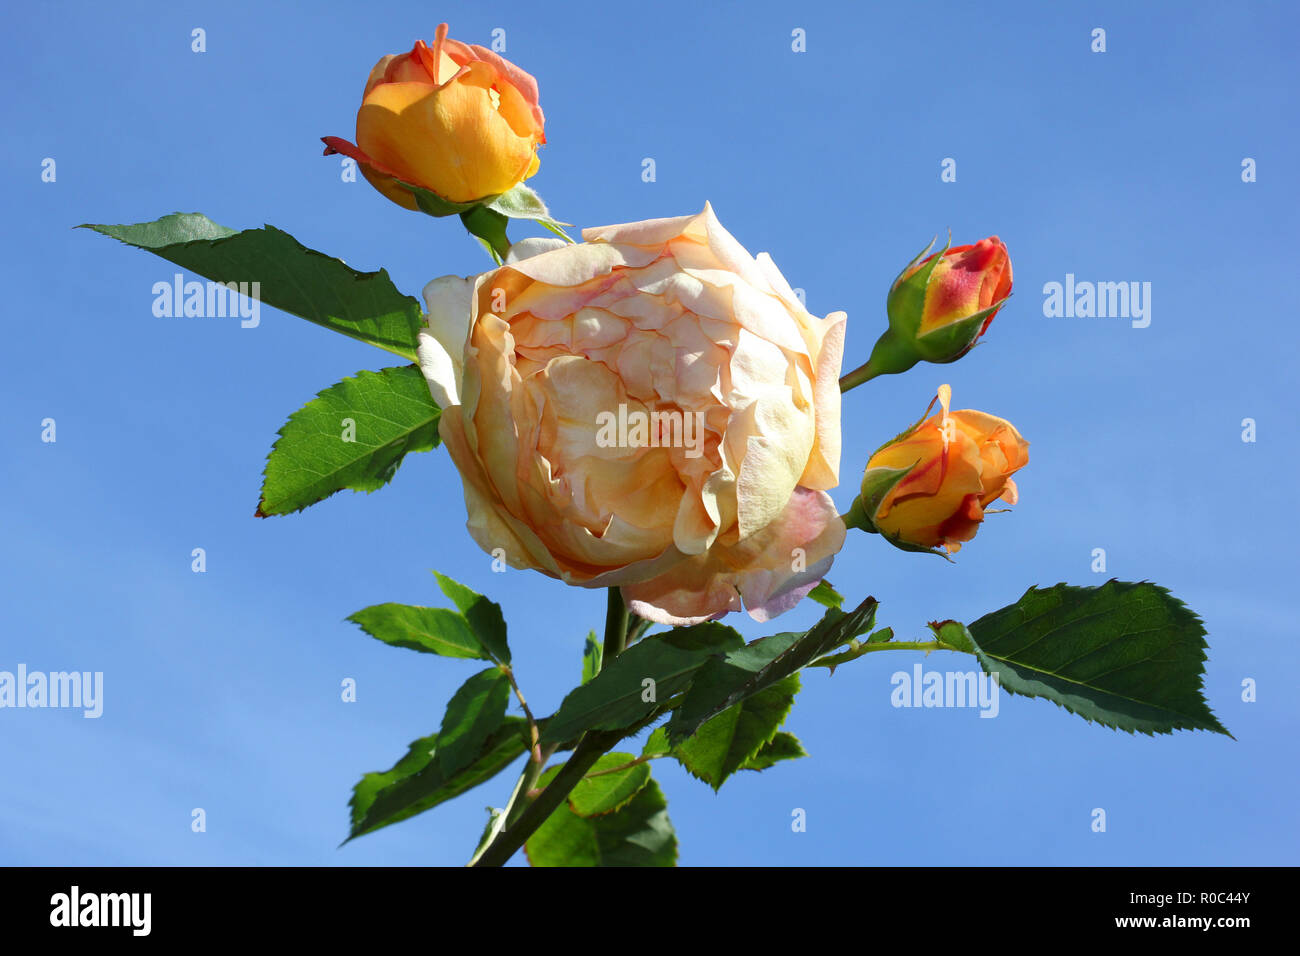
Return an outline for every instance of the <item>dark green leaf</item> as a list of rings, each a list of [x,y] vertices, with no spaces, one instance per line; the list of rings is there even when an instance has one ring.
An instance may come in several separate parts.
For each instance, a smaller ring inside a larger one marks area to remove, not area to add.
[[[532,866],[674,866],[677,858],[677,840],[667,813],[667,803],[657,783],[651,780],[621,809],[601,816],[581,817],[574,812],[563,802],[526,842],[524,850]]]
[[[734,705],[707,721],[692,735],[679,744],[672,753],[693,775],[711,785],[716,791],[731,774],[742,768],[774,737],[790,710],[800,686],[798,673],[794,673]]]
[[[510,685],[506,676],[499,668],[493,667],[480,672],[467,680],[457,691],[448,703],[438,737],[437,758],[444,775],[449,777],[473,761],[485,742],[503,723],[510,694]]]
[[[594,679],[570,692],[550,720],[543,735],[543,743],[557,743],[571,739],[588,730],[623,730],[650,716],[661,704],[686,687],[695,671],[713,656],[744,646],[743,638],[732,629],[715,622],[674,629],[640,641],[610,661]]]
[[[878,603],[869,597],[857,608],[847,614],[837,609],[829,609],[818,624],[805,633],[784,633],[763,638],[708,662],[691,680],[690,688],[667,726],[668,738],[675,746],[694,734],[706,721],[739,702],[777,683],[823,655],[869,630],[873,624]]]
[[[367,773],[356,786],[350,803],[352,824],[349,840],[408,818],[453,798],[496,775],[527,750],[528,723],[522,718],[508,716],[498,728],[484,743],[473,761],[451,776],[445,775],[436,759],[437,735],[422,738],[411,744],[408,753],[390,770],[380,773]]]
[[[651,773],[647,762],[628,766],[636,758],[630,753],[611,752],[602,756],[583,779],[573,788],[568,797],[570,809],[580,816],[586,817],[602,815],[622,808],[650,781]]]
[[[1130,732],[1167,733],[1177,729],[1205,729],[1228,734],[1206,705],[1202,692],[1206,644],[1201,619],[1165,589],[1149,583],[1126,583],[1112,580],[1099,587],[1075,587],[1062,584],[1043,590],[1031,587],[1018,602],[981,618],[968,627],[983,670],[998,677],[1001,687],[1014,694],[1045,697],[1090,721]]]
[[[291,416],[281,430],[267,461],[257,517],[267,517],[301,510],[343,489],[372,492],[389,482],[406,454],[431,450],[438,444],[439,407],[432,400],[425,378],[417,366],[410,366],[362,372],[319,393],[317,397]]]
[[[367,273],[353,269],[338,259],[304,247],[287,233],[271,226],[239,232],[220,226],[198,213],[177,213],[152,222],[129,225],[87,224],[83,226],[159,256],[216,282],[260,282],[258,299],[263,303],[412,360],[417,361],[417,332],[423,322],[420,302],[397,291],[385,270]]]

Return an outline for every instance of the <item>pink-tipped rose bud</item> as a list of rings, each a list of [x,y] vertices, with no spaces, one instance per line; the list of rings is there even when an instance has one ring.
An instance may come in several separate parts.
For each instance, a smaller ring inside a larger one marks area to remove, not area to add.
[[[1006,246],[994,235],[971,245],[948,247],[926,257],[924,252],[905,268],[891,287],[887,303],[889,327],[875,345],[868,366],[873,375],[902,372],[922,360],[940,364],[953,362],[968,352],[987,329],[1012,288],[1012,269]]]

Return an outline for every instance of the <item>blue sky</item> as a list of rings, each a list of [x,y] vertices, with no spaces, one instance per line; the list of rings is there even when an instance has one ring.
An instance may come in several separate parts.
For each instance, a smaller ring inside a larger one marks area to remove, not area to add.
[[[549,138],[534,184],[561,219],[583,226],[697,212],[706,200],[748,250],[767,250],[815,313],[849,312],[846,368],[863,361],[883,325],[884,296],[895,273],[937,232],[967,243],[997,233],[1012,252],[1016,294],[969,357],[869,383],[845,397],[842,510],[869,451],[918,416],[940,382],[952,383],[955,403],[1009,417],[1033,444],[1015,511],[993,517],[951,566],[853,533],[831,576],[844,593],[882,601],[880,621],[916,638],[930,618],[972,619],[1016,599],[1028,585],[1153,579],[1202,614],[1211,636],[1205,693],[1236,739],[1201,733],[1135,738],[1090,725],[1045,701],[1003,697],[996,720],[963,709],[893,709],[889,676],[917,657],[877,653],[828,675],[810,671],[788,725],[813,756],[728,782],[719,795],[664,760],[655,764],[688,864],[1296,864],[1297,854],[1295,561],[1289,550],[1297,473],[1293,237],[1297,221],[1297,10],[1289,3],[698,4],[383,4],[230,2],[24,5],[6,11],[3,182],[8,345],[0,417],[0,570],[6,595],[0,669],[104,671],[104,717],[57,710],[0,710],[0,864],[463,864],[491,806],[506,800],[513,773],[432,812],[340,848],[351,785],[439,726],[443,704],[474,666],[390,648],[364,637],[344,616],[374,602],[441,603],[429,568],[447,572],[504,604],[520,680],[537,711],[550,711],[578,678],[583,635],[602,621],[604,597],[522,571],[499,576],[466,534],[459,482],[445,452],[410,457],[391,486],[368,496],[345,492],[295,517],[254,519],[262,462],[284,418],[329,384],[391,357],[268,308],[256,330],[232,320],[154,318],[151,285],[175,274],[171,264],[70,226],[198,211],[237,229],[271,223],[361,269],[385,268],[411,294],[436,275],[482,271],[488,260],[455,224],[401,211],[321,156],[320,135],[352,136],[357,99],[370,66],[449,20],[454,38],[486,44],[503,27],[507,56],[538,77]],[[1152,322],[1043,316],[1043,286],[1070,273],[1080,280],[1151,282]],[[932,654],[925,667],[968,670],[974,661]],[[802,605],[778,629],[811,624],[818,609]],[[749,640],[772,629],[732,616]],[[957,182],[940,182],[940,161],[956,159]],[[42,419],[57,420],[57,443],[40,441]],[[339,700],[345,677],[357,679],[358,702]],[[791,809],[807,811],[807,832],[791,833]],[[207,550],[207,573],[190,571],[194,547]],[[1097,547],[1107,550],[1107,575],[1090,571]],[[207,832],[190,831],[194,807],[206,810]],[[191,52],[193,28],[206,30],[207,52]],[[1242,183],[1243,158],[1256,160],[1258,181]],[[1106,53],[1090,51],[1095,27],[1106,29]],[[806,30],[807,52],[791,51],[793,29]],[[1242,419],[1256,420],[1257,441],[1242,442]],[[1107,832],[1090,828],[1096,807],[1107,810]],[[1245,678],[1257,680],[1258,700],[1241,700]],[[645,157],[656,160],[656,182],[641,181]],[[40,179],[45,157],[57,161],[55,182]]]

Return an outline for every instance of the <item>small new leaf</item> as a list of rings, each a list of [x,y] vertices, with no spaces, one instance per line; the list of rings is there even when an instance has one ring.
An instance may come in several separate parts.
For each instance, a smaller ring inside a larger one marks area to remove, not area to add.
[[[488,204],[489,209],[513,219],[522,219],[535,221],[560,237],[572,242],[573,241],[564,231],[562,226],[571,224],[559,222],[552,217],[544,202],[536,192],[526,185],[519,183],[506,193],[500,195]]]
[[[828,581],[822,580],[808,593],[807,597],[828,608],[841,608],[845,598],[836,591]]]

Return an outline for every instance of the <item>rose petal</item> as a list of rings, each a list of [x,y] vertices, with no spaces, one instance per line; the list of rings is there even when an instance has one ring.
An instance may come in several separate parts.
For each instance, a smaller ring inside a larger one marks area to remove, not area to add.
[[[831,498],[823,492],[798,488],[778,520],[750,538],[730,544],[717,543],[708,553],[685,560],[652,580],[623,587],[623,594],[633,612],[654,622],[677,626],[714,619],[744,606],[755,620],[765,621],[793,607],[827,573],[847,534]]]

